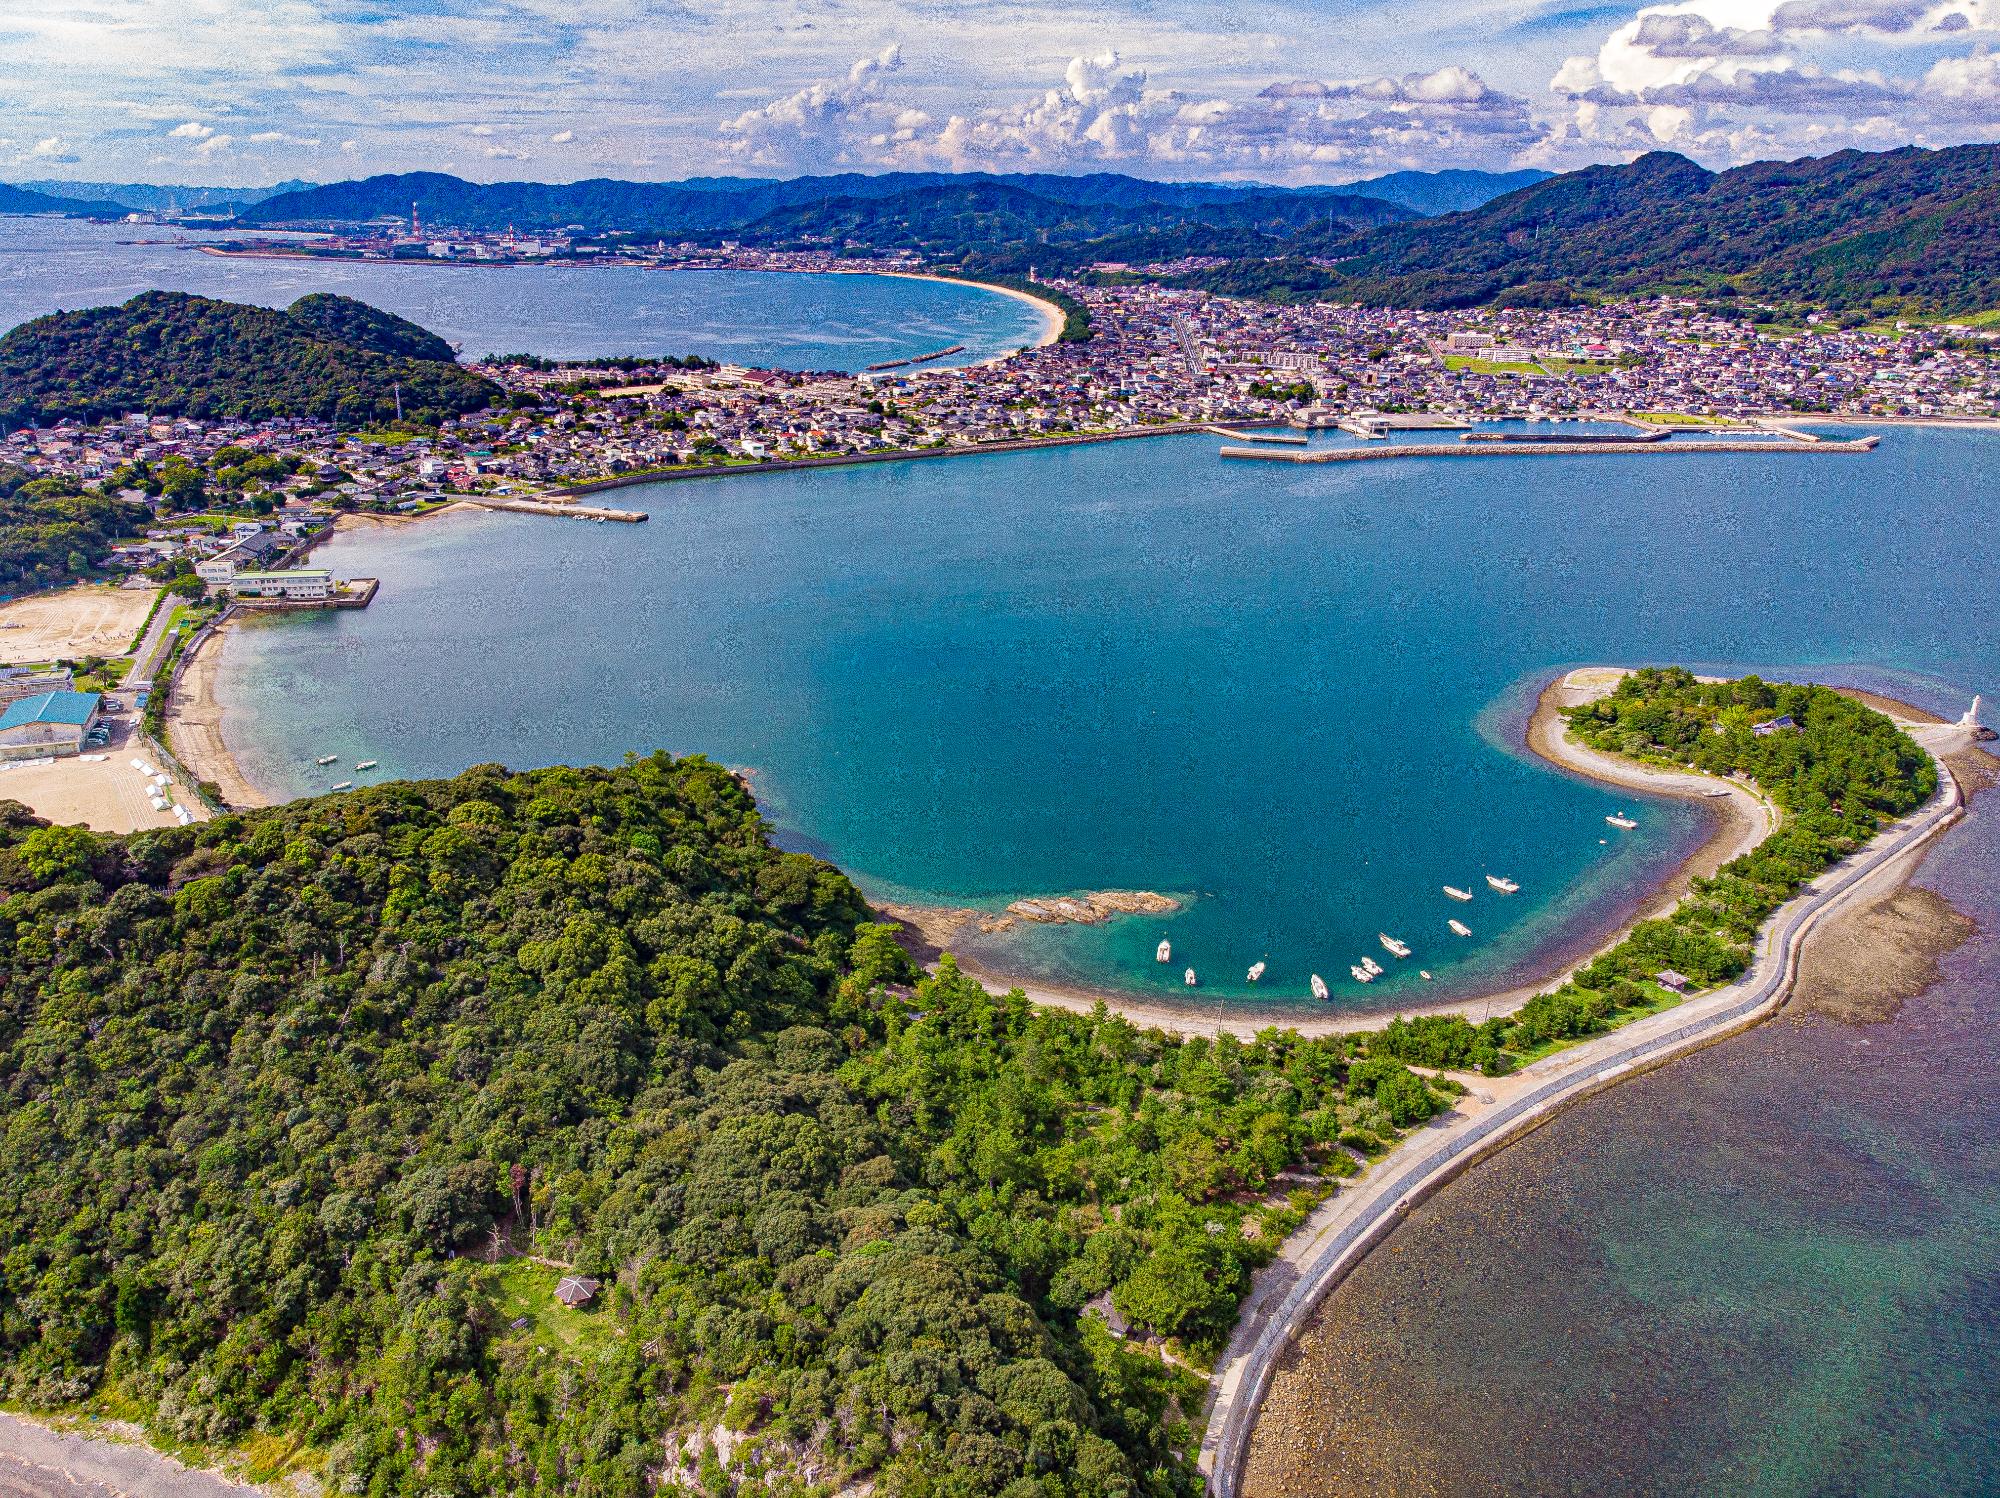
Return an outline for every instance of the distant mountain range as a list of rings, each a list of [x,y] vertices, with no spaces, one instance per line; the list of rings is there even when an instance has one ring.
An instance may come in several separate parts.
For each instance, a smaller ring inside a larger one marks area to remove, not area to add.
[[[1154,182],[1122,175],[853,173],[786,180],[698,178],[680,182],[473,183],[447,174],[418,173],[280,190],[236,210],[244,226],[348,225],[418,216],[441,230],[571,230],[610,243],[667,239],[871,252],[916,251],[935,263],[979,274],[1080,273],[1109,264],[1228,294],[1436,306],[1556,302],[1661,289],[1794,300],[1839,308],[1881,305],[1958,312],[2000,306],[2000,145],[1974,145],[1934,151],[1914,148],[1755,164],[1716,174],[1672,152],[1568,173],[1404,172],[1334,187]],[[0,212],[106,212],[106,206],[0,186]],[[1196,257],[1225,264],[1155,270]]]
[[[112,204],[129,211],[178,213],[258,203],[280,194],[308,189],[316,184],[301,180],[292,180],[262,188],[240,188],[182,185],[162,185],[51,180],[25,181],[15,185],[45,195],[87,202]]]
[[[894,217],[921,219],[933,216],[926,200],[1019,194],[1064,208],[1086,210],[1100,228],[1121,214],[1171,222],[1256,218],[1262,210],[1241,205],[1367,197],[1416,213],[1435,211],[1438,203],[1467,206],[1547,174],[1454,172],[1402,173],[1367,184],[1332,187],[1279,188],[1258,184],[1156,182],[1113,173],[1072,176],[1055,174],[852,173],[784,179],[696,178],[671,184],[595,179],[565,184],[511,183],[479,184],[441,173],[388,175],[283,193],[243,206],[239,216],[249,224],[349,224],[409,217],[413,206],[425,223],[471,230],[576,228],[590,232],[674,233],[744,230],[775,213],[821,205],[892,200]],[[1023,216],[1040,221],[1050,215],[1033,208]],[[1290,210],[1310,219],[1311,209]]]
[[[105,203],[59,197],[11,185],[0,183],[0,215],[69,214],[83,216],[109,216],[123,212]]]
[[[1352,194],[1383,199],[1410,209],[1424,217],[1474,209],[1496,197],[1550,178],[1554,174],[1537,168],[1498,173],[1478,170],[1448,169],[1435,171],[1404,171],[1346,184],[1335,190]]]

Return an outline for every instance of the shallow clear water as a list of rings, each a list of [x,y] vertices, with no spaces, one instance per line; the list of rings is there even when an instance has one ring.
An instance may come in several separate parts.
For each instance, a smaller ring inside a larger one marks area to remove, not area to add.
[[[468,513],[340,538],[317,553],[339,573],[384,579],[369,611],[291,618],[231,635],[228,736],[255,779],[287,795],[325,788],[314,755],[381,759],[383,776],[447,774],[474,762],[616,761],[627,750],[699,751],[753,771],[760,796],[793,842],[836,858],[876,893],[989,908],[1028,894],[1146,888],[1185,898],[1179,915],[996,937],[973,954],[1021,974],[1183,1000],[1182,966],[1198,968],[1202,1004],[1303,1003],[1312,971],[1356,1008],[1480,991],[1520,974],[1551,947],[1617,921],[1631,889],[1676,860],[1701,830],[1691,806],[1632,798],[1554,772],[1509,748],[1539,683],[1572,663],[1662,661],[1805,675],[1869,662],[2000,702],[2000,626],[1990,605],[2000,537],[1990,502],[2000,445],[1984,434],[1891,429],[1872,456],[1523,458],[1293,467],[1219,462],[1214,438],[1196,437],[630,488],[618,496],[653,513],[641,527]],[[1367,990],[1346,977],[1383,930],[1413,943],[1416,956]],[[1486,870],[1519,880],[1518,897],[1487,892]],[[1642,824],[1620,835],[1602,820],[1623,807]],[[1477,890],[1469,907],[1443,899],[1444,882]],[[1176,947],[1171,967],[1151,960],[1162,934]],[[1445,931],[1451,914],[1473,926],[1471,942]],[[1270,970],[1254,991],[1243,974],[1259,958]]]
[[[1991,1098],[2000,1055],[1994,1008],[2000,988],[2000,823],[1990,791],[1941,843],[1918,877],[1985,927],[1944,962],[1942,980],[1884,1024],[1852,1024],[1796,1012],[1575,1106],[1418,1208],[1336,1293],[1304,1338],[1315,1407],[1291,1435],[1329,1441],[1326,1458],[1292,1472],[1288,1494],[1446,1491],[1471,1494],[1987,1495],[2000,1490],[2000,1118]]]
[[[755,367],[849,371],[964,343],[964,352],[923,366],[932,369],[983,360],[1035,342],[1044,324],[1042,311],[1012,297],[976,287],[896,278],[725,271],[661,271],[632,267],[490,267],[221,258],[173,244],[120,243],[173,235],[161,226],[88,224],[80,221],[0,218],[0,332],[47,312],[116,304],[152,288],[280,307],[314,291],[344,294],[414,320],[456,344],[465,357],[524,352],[552,358],[694,354]]]

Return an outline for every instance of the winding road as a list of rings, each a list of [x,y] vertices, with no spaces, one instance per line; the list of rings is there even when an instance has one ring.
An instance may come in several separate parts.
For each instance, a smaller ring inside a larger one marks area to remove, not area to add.
[[[1751,965],[1736,983],[1542,1060],[1464,1100],[1461,1107],[1411,1139],[1357,1185],[1324,1204],[1259,1276],[1218,1367],[1200,1464],[1214,1498],[1238,1498],[1254,1427],[1281,1357],[1325,1298],[1404,1214],[1477,1160],[1530,1130],[1564,1105],[1761,1021],[1781,1006],[1796,978],[1800,950],[1814,927],[1830,913],[1898,886],[1931,841],[1963,812],[1962,790],[1938,756],[1971,742],[1961,726],[1901,724],[1937,762],[1940,789],[1924,807],[1879,832],[1864,848],[1829,869],[1777,913],[1758,934]]]

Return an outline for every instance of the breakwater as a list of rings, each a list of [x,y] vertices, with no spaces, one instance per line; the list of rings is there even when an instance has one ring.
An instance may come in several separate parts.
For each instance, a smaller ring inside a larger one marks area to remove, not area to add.
[[[1280,451],[1259,447],[1222,447],[1218,455],[1224,459],[1295,463],[1330,463],[1374,461],[1399,458],[1604,455],[1731,454],[1851,454],[1872,451],[1879,439],[1870,436],[1848,441],[1822,441],[1810,444],[1759,440],[1741,441],[1709,440],[1681,443],[1637,440],[1619,443],[1564,441],[1503,443],[1407,444],[1367,448],[1331,448],[1308,451]]]

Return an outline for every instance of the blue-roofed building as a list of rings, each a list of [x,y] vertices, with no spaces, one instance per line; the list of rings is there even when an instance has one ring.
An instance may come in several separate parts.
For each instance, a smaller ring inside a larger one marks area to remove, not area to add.
[[[13,760],[78,753],[96,721],[101,702],[100,694],[65,691],[52,691],[10,702],[0,716],[0,759]]]

